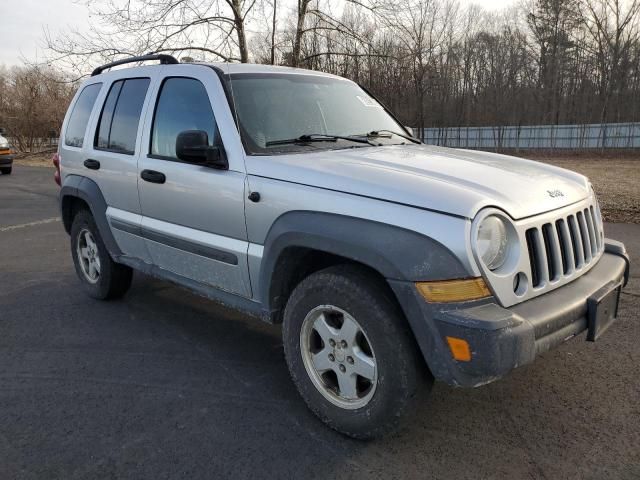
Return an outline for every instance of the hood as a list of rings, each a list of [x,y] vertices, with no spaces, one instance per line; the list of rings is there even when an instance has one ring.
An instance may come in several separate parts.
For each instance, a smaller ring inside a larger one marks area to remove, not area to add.
[[[260,156],[247,156],[247,167],[249,175],[256,175],[399,203],[469,218],[473,218],[481,208],[492,206],[502,209],[516,220],[556,209],[577,202],[589,196],[589,183],[585,176],[564,169],[520,158],[486,152],[453,149],[424,145],[399,145],[393,146],[349,149],[264,157]]]

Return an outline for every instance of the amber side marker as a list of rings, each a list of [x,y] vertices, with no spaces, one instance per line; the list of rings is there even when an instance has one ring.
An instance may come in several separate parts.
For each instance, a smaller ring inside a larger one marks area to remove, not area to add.
[[[420,293],[428,302],[439,303],[445,303],[475,300],[492,295],[490,291],[482,278],[472,278],[470,279],[465,279],[425,282],[417,282],[416,287]]]
[[[460,361],[467,362],[471,361],[471,352],[470,347],[467,341],[459,338],[447,336],[446,339],[454,359]]]

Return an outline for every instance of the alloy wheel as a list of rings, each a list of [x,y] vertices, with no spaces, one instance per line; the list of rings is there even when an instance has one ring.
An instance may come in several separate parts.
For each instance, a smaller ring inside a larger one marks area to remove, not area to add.
[[[93,236],[88,229],[82,229],[78,235],[77,250],[77,254],[81,269],[85,277],[89,282],[94,284],[98,282],[100,275],[100,268],[101,268],[98,248]]]
[[[330,305],[321,305],[310,311],[305,318],[300,335],[300,346],[305,368],[314,385],[325,398],[336,406],[347,409],[357,409],[365,406],[371,399],[375,391],[377,380],[377,364],[371,344],[362,328],[352,315],[337,307]]]

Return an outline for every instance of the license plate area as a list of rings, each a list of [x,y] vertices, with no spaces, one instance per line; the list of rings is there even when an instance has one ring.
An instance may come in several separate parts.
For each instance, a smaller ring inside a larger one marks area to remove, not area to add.
[[[612,284],[607,285],[588,298],[587,303],[588,328],[587,341],[596,341],[608,328],[615,320],[617,316],[618,306],[621,287],[620,283]]]

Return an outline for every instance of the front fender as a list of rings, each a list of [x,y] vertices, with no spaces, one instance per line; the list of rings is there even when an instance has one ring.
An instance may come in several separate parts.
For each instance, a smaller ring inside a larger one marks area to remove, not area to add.
[[[266,236],[258,285],[258,298],[267,309],[271,310],[270,292],[277,262],[287,247],[302,247],[338,255],[363,264],[377,271],[388,280],[417,281],[440,280],[471,276],[467,270],[458,259],[447,247],[425,235],[399,227],[360,218],[336,214],[307,211],[296,211],[283,214],[274,223]]]

